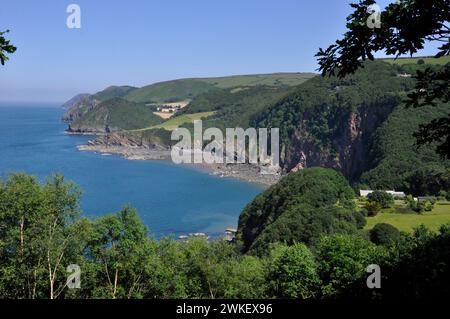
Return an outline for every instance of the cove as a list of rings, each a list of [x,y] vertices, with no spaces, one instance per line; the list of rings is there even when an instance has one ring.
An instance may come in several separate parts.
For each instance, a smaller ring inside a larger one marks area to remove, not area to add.
[[[128,204],[135,207],[144,223],[148,226],[151,234],[157,238],[164,236],[175,236],[195,232],[204,232],[213,237],[221,235],[227,227],[236,227],[239,214],[242,210],[256,195],[262,191],[263,187],[238,180],[223,178],[189,167],[177,165],[167,161],[130,161],[117,156],[106,156],[94,153],[78,151],[77,145],[83,144],[94,137],[70,135],[64,133],[66,125],[60,121],[63,111],[59,107],[46,105],[22,105],[1,104],[0,109],[0,174],[3,178],[12,172],[23,172],[37,176],[41,179],[52,173],[61,173],[68,179],[79,185],[83,192],[81,203],[84,216],[94,217],[116,212]]]

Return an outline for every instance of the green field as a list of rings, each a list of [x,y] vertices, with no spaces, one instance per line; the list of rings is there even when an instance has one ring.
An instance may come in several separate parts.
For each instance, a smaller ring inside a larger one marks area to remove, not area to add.
[[[277,87],[296,86],[317,75],[313,73],[275,73],[273,74],[241,75],[210,78],[188,78],[156,83],[140,88],[126,88],[130,90],[128,94],[124,95],[124,98],[131,101],[142,103],[158,103],[171,102],[194,98],[200,94],[220,89],[239,88],[244,88],[264,85]]]
[[[214,114],[216,112],[198,112],[200,113],[187,114],[176,116],[168,120],[161,124],[141,129],[133,130],[136,132],[143,131],[151,129],[164,129],[170,131],[174,130],[180,126],[187,123],[191,123],[195,120],[199,120],[205,118],[206,118]]]
[[[438,59],[436,59],[432,57],[422,57],[402,58],[395,59],[391,58],[381,59],[379,60],[393,64],[401,65],[410,64],[417,64],[418,59],[419,60],[423,60],[426,64],[432,64],[445,65],[445,64],[450,62],[450,56],[445,56]]]
[[[432,212],[424,212],[423,214],[411,213],[404,213],[382,212],[375,216],[366,218],[367,222],[365,229],[368,230],[378,223],[385,223],[390,224],[402,231],[411,232],[416,227],[422,224],[433,230],[438,230],[442,224],[450,223],[450,202],[445,202],[441,201],[436,203]]]
[[[272,74],[243,75],[223,77],[211,78],[203,78],[202,80],[217,87],[226,89],[236,87],[245,87],[261,85],[274,86],[294,86],[298,85],[317,74],[311,73],[274,73]]]

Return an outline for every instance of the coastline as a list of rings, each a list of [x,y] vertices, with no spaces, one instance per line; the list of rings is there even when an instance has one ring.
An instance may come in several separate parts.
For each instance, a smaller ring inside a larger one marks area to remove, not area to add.
[[[248,164],[232,164],[212,163],[214,164],[202,163],[200,164],[193,163],[189,164],[182,164],[193,168],[202,170],[216,176],[226,178],[226,177],[238,179],[253,184],[257,184],[266,188],[276,183],[281,178],[281,174],[262,174],[259,166]],[[90,141],[86,144],[77,146],[79,151],[83,151],[94,152],[107,155],[110,154],[118,155],[128,160],[138,160],[142,161],[153,160],[158,160],[171,161],[171,151],[168,149],[130,145],[109,145],[101,144],[95,141]]]

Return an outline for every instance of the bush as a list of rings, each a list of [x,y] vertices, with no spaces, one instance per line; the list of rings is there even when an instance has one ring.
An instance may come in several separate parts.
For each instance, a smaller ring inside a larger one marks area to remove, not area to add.
[[[439,200],[445,200],[449,195],[445,190],[441,190],[438,195],[437,198]]]
[[[367,216],[372,217],[376,216],[380,211],[381,210],[381,206],[379,203],[372,201],[370,201],[365,204],[365,208],[367,212]]]
[[[382,208],[388,208],[392,207],[394,203],[394,199],[393,196],[383,191],[375,191],[371,193],[367,195],[367,197],[369,201],[376,202],[381,205]]]
[[[389,224],[383,223],[377,223],[370,232],[370,240],[377,245],[381,245],[389,247],[398,244],[400,238],[400,234],[399,230],[395,227]]]
[[[428,200],[420,202],[417,204],[417,208],[416,211],[420,213],[426,212],[430,212],[432,211],[434,207],[434,203],[432,201]]]

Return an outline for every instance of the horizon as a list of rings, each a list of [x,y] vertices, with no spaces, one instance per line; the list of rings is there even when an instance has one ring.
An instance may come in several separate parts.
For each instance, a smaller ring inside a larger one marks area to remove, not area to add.
[[[350,0],[344,5],[321,0],[313,3],[288,0],[274,3],[250,1],[243,4],[235,0],[225,3],[211,3],[204,1],[189,3],[175,0],[163,3],[135,1],[131,5],[125,2],[111,3],[104,1],[89,2],[85,0],[73,1],[81,7],[81,29],[69,29],[66,25],[68,1],[29,3],[20,0],[5,5],[0,14],[0,30],[11,29],[8,38],[19,49],[2,69],[3,75],[0,79],[0,102],[29,102],[62,103],[81,93],[94,93],[110,86],[130,86],[141,87],[161,82],[190,78],[208,78],[244,75],[283,73],[317,73],[318,64],[314,56],[320,47],[325,47],[345,32],[345,19],[351,11]],[[428,45],[416,56],[430,56],[435,52],[436,46]],[[392,1],[377,1],[383,8]],[[384,58],[379,53],[376,58]]]

